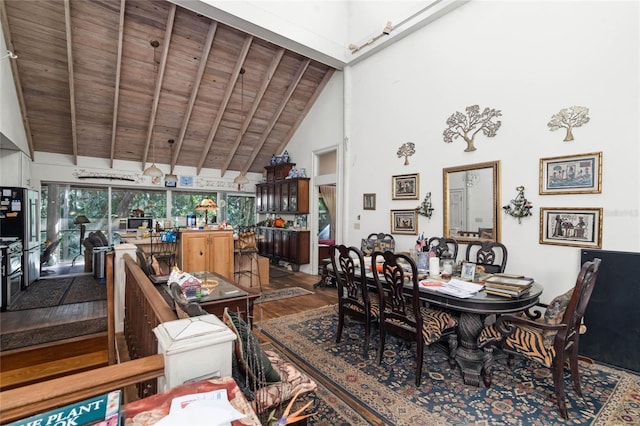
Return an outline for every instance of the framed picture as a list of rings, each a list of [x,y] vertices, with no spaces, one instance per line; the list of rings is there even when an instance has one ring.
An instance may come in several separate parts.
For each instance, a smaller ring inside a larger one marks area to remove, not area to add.
[[[418,234],[417,223],[417,212],[414,208],[413,210],[391,210],[391,234],[407,234],[416,235]]]
[[[363,209],[366,210],[375,210],[376,208],[376,194],[374,193],[367,193],[363,194]]]
[[[546,244],[581,247],[594,248],[600,249],[602,236],[602,208],[554,208],[540,207],[540,244]]]
[[[595,152],[586,154],[558,157],[540,158],[540,188],[539,192],[541,195],[562,194],[572,194],[601,193],[602,165],[602,152]]]
[[[466,281],[470,281],[473,282],[475,277],[476,265],[475,263],[469,262],[464,262],[462,265],[461,275],[461,279]]]
[[[392,176],[392,200],[418,200],[419,190],[419,174],[407,174],[403,175],[396,175]]]

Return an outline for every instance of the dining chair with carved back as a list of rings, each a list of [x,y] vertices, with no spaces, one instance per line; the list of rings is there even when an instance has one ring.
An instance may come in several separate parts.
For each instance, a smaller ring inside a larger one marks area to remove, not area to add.
[[[597,277],[601,259],[596,258],[583,264],[579,273],[574,287],[565,293],[553,299],[547,306],[543,316],[540,310],[526,315],[503,315],[497,318],[495,324],[485,327],[479,335],[478,346],[485,349],[485,385],[491,386],[491,369],[493,362],[493,349],[497,347],[510,356],[518,355],[551,369],[558,407],[563,418],[568,419],[565,397],[563,371],[568,362],[575,390],[578,395],[582,396],[578,366],[579,340],[584,314],[590,299]]]
[[[344,245],[331,245],[330,250],[330,258],[338,289],[338,324],[336,338],[336,342],[340,343],[346,316],[364,322],[365,334],[363,356],[367,360],[372,323],[377,323],[379,315],[378,300],[370,297],[366,281],[365,268],[366,267],[363,254],[357,247],[348,247]]]
[[[506,267],[508,254],[506,246],[498,242],[490,241],[473,241],[468,243],[466,250],[465,259],[467,262],[471,262],[483,267],[485,273],[503,273]]]
[[[380,318],[379,322],[380,344],[378,349],[377,362],[381,364],[384,352],[386,335],[388,333],[404,340],[416,343],[416,355],[415,383],[418,387],[421,382],[424,348],[442,340],[447,340],[450,366],[456,365],[454,359],[457,346],[457,337],[456,332],[457,320],[451,313],[423,305],[420,299],[417,265],[410,257],[402,253],[382,252],[376,251],[372,256],[372,268],[375,282],[378,290]],[[410,282],[411,289],[410,296],[405,293],[405,282]],[[378,268],[378,260],[381,256],[383,261]]]
[[[430,251],[432,248],[435,252],[436,256],[441,258],[448,253],[449,253],[455,262],[457,258],[458,248],[458,241],[452,238],[442,237],[430,237],[426,245],[423,249],[423,251]]]

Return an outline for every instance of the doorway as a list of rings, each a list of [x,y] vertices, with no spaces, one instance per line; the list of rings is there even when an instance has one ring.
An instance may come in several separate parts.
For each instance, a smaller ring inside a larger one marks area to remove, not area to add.
[[[313,270],[319,271],[319,267],[323,264],[322,260],[328,257],[329,250],[329,246],[335,243],[337,239],[339,226],[338,221],[337,166],[337,150],[334,148],[330,150],[315,154],[315,187],[313,200],[315,204],[313,209],[316,214],[314,219],[317,227],[317,237],[314,242],[312,251],[313,255]]]

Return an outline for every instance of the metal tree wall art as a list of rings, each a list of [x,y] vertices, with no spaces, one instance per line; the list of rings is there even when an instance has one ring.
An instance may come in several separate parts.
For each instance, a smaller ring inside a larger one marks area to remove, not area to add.
[[[409,165],[409,160],[407,159],[411,156],[415,154],[415,144],[411,142],[407,142],[400,146],[397,152],[398,159],[404,156],[404,165]]]
[[[466,141],[467,145],[465,152],[475,151],[474,140],[476,134],[482,131],[485,136],[490,137],[494,137],[501,125],[501,121],[494,121],[497,117],[501,117],[501,111],[495,109],[485,108],[481,113],[479,105],[474,105],[466,107],[466,115],[458,111],[450,116],[446,122],[448,128],[444,130],[443,134],[445,143],[452,143],[454,139],[461,137]]]
[[[564,141],[570,141],[574,140],[572,132],[573,128],[582,126],[590,121],[590,117],[588,116],[589,110],[588,108],[579,106],[572,106],[574,107],[564,108],[556,114],[552,116],[551,121],[547,124],[551,132],[562,128],[566,128],[566,135]]]

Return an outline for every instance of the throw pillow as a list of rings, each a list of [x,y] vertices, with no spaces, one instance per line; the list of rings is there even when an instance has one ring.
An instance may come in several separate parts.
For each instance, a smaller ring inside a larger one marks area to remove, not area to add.
[[[554,325],[560,324],[562,320],[572,295],[573,288],[565,293],[554,298],[549,304],[545,312],[543,321],[547,324]],[[553,330],[547,330],[543,332],[544,341],[547,346],[551,346],[554,342],[557,331]]]
[[[362,239],[361,242],[361,252],[362,250],[364,256],[371,256],[375,249],[375,243],[373,240],[367,239]]]
[[[264,352],[258,340],[241,317],[237,313],[225,308],[223,315],[223,322],[238,336],[238,342],[234,345],[236,358],[241,371],[255,382],[260,382],[265,381],[270,383],[282,381],[279,375],[273,367],[270,361]]]

